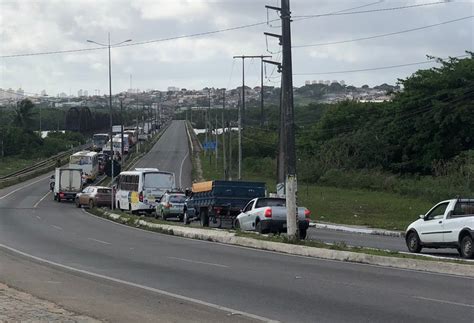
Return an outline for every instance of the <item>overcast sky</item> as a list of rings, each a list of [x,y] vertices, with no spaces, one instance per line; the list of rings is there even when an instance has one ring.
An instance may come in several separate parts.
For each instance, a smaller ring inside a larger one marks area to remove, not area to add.
[[[106,1],[90,0],[0,0],[0,56],[98,47],[86,39],[106,43],[109,31],[112,43],[132,38],[133,43],[222,29],[267,21],[266,4],[279,6],[277,0],[135,0],[131,1],[115,0]],[[233,88],[241,84],[241,60],[232,60],[233,55],[256,55],[273,53],[274,60],[279,59],[279,46],[275,39],[269,38],[267,42],[263,32],[281,33],[280,24],[276,22],[243,29],[208,35],[112,49],[112,85],[114,93],[129,89],[132,74],[133,88],[165,90],[169,86],[199,90],[205,86]],[[294,46],[346,40],[416,28],[474,15],[474,1],[457,1],[408,9],[302,19],[296,16],[330,13],[365,5],[370,5],[353,11],[372,10],[433,2],[438,0],[409,1],[341,0],[291,0],[292,22],[292,41]],[[321,73],[378,67],[424,61],[427,54],[442,57],[464,55],[466,50],[474,51],[474,18],[422,30],[376,39],[331,45],[293,49],[293,73]],[[108,69],[107,50],[100,50],[47,55],[0,58],[0,88],[22,88],[27,92],[38,93],[44,89],[51,95],[61,92],[76,94],[79,89],[88,90],[91,95],[97,88],[103,93],[108,91]],[[366,84],[371,86],[383,83],[395,84],[398,78],[405,78],[418,69],[435,65],[425,65],[354,73],[294,75],[294,85],[301,86],[307,80],[343,80],[348,84],[359,86]],[[247,60],[246,65],[246,85],[259,86],[260,65],[258,60]],[[271,74],[273,68],[268,65],[266,85],[279,85],[278,73]],[[269,11],[269,20],[278,18],[275,12]]]

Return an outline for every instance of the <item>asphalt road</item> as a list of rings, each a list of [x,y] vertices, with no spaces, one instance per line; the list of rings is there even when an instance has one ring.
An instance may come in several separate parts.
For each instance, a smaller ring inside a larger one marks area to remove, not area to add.
[[[54,301],[65,307],[94,317],[118,321],[130,321],[132,308],[143,309],[142,316],[137,316],[135,321],[175,321],[276,320],[288,322],[362,322],[375,321],[398,322],[406,321],[427,322],[472,322],[474,317],[474,304],[472,300],[474,279],[365,265],[292,256],[158,234],[120,225],[92,216],[70,204],[54,202],[48,191],[47,175],[0,191],[0,244],[39,258],[33,260],[0,247],[0,279]],[[188,152],[183,122],[174,121],[152,151],[139,165],[181,173],[182,186],[190,185],[190,165],[185,157]],[[43,263],[38,259],[44,259],[62,266]]]

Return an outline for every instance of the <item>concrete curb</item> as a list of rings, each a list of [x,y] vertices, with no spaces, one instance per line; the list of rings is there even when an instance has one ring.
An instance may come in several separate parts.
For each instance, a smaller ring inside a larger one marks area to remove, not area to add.
[[[379,235],[383,236],[400,237],[404,237],[404,232],[397,231],[393,231],[381,229],[359,228],[340,225],[334,224],[327,224],[321,223],[311,222],[309,227],[314,227],[319,229],[323,229],[353,233],[364,234]]]
[[[343,251],[320,248],[276,242],[262,240],[238,236],[234,233],[216,229],[207,229],[186,227],[153,223],[141,219],[134,222],[137,227],[143,227],[163,231],[176,236],[215,242],[289,254],[294,255],[341,261],[360,263],[388,267],[429,272],[468,277],[474,277],[474,267],[470,265],[460,264],[438,261],[411,259],[373,255],[348,251]],[[104,215],[113,220],[120,222],[120,215],[104,211]]]

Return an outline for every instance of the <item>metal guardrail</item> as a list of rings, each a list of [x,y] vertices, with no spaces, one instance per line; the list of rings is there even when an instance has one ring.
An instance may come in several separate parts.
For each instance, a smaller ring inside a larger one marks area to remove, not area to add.
[[[49,171],[55,167],[58,159],[62,160],[65,158],[78,151],[86,149],[91,147],[91,143],[86,143],[86,144],[75,147],[67,151],[63,152],[30,166],[6,175],[0,177],[0,184],[5,184],[9,182],[16,182],[20,181],[25,178],[29,177],[33,175],[38,175],[45,172]]]

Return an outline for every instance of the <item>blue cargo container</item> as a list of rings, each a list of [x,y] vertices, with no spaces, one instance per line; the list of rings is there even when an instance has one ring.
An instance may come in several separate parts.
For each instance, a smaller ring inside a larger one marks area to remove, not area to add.
[[[252,199],[258,197],[265,197],[266,193],[265,184],[264,182],[234,181],[216,180],[215,181],[204,183],[197,183],[194,187],[199,185],[206,187],[202,189],[187,192],[188,198],[185,205],[184,214],[184,221],[187,225],[191,220],[200,220],[201,226],[208,227],[210,222],[217,223],[220,228],[223,220],[227,220],[233,223],[235,218],[243,207]]]

